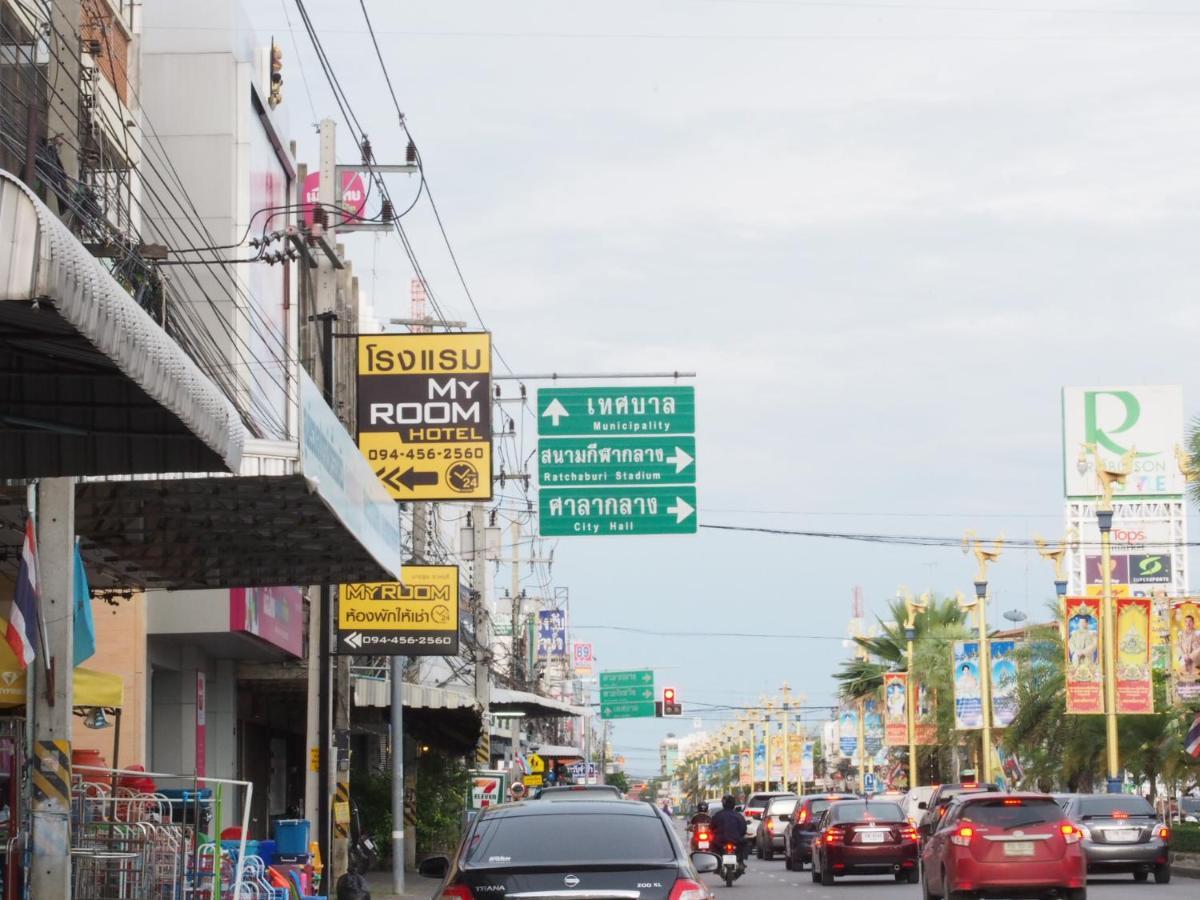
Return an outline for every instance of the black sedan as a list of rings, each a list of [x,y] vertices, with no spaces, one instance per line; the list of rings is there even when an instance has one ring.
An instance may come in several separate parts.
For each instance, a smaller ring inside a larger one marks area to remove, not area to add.
[[[603,896],[615,900],[711,900],[712,895],[697,873],[717,871],[718,857],[704,852],[688,856],[666,817],[650,803],[622,800],[591,801],[548,798],[502,805],[482,810],[469,825],[455,858],[433,857],[422,861],[418,871],[428,877],[444,878],[434,897],[449,900],[548,900]]]

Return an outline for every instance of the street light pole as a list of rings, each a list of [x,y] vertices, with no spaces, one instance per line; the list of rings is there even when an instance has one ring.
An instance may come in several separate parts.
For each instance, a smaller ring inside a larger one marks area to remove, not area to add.
[[[1102,616],[1102,653],[1105,705],[1107,787],[1108,793],[1121,793],[1123,775],[1119,762],[1119,746],[1116,705],[1116,621],[1111,580],[1111,533],[1113,514],[1113,496],[1115,485],[1124,485],[1126,477],[1131,473],[1136,455],[1136,447],[1131,447],[1122,457],[1120,469],[1102,460],[1096,444],[1084,444],[1080,457],[1080,466],[1085,465],[1086,454],[1090,452],[1093,457],[1096,475],[1100,483],[1101,492],[1096,509],[1097,521],[1101,536],[1103,605]]]
[[[909,789],[916,787],[919,781],[918,753],[915,727],[916,723],[915,708],[916,696],[913,665],[916,616],[928,608],[930,593],[923,594],[919,600],[915,600],[909,591],[902,587],[899,593],[904,602],[906,613],[905,629],[906,649],[906,676],[905,685],[906,701],[905,706],[909,756]]]
[[[990,643],[988,635],[986,610],[988,585],[987,567],[998,559],[1003,545],[1003,537],[996,538],[991,551],[985,550],[974,531],[966,531],[961,545],[964,552],[973,551],[979,567],[974,584],[979,637],[980,683],[982,715],[981,768],[984,783],[992,784],[992,724]]]
[[[1066,538],[1052,549],[1043,538],[1035,535],[1034,539],[1040,556],[1053,564],[1055,575],[1055,586],[1059,612],[1060,634],[1065,642],[1066,637],[1065,600],[1068,586],[1064,571],[1064,558],[1068,548]]]
[[[781,689],[782,698],[783,728],[782,790],[787,792],[789,781],[789,731],[790,725],[789,716],[790,697],[791,693],[788,683],[784,682]]]

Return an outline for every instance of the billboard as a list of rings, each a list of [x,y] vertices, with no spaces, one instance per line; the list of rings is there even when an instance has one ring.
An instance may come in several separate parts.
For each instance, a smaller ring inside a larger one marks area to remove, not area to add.
[[[1066,602],[1067,636],[1065,649],[1066,657],[1066,710],[1068,714],[1104,714],[1103,673],[1100,656],[1102,636],[1101,623],[1102,600],[1094,597],[1068,598]]]
[[[401,567],[402,582],[356,583],[339,585],[337,646],[339,653],[361,653],[367,655],[456,655],[459,649],[459,569],[455,566],[433,565],[407,565]]]
[[[565,613],[561,610],[552,609],[538,611],[537,657],[541,659],[562,658],[566,657],[566,620]]]
[[[1119,465],[1123,455],[1136,447],[1133,469],[1123,489],[1117,486],[1120,495],[1126,497],[1161,497],[1183,495],[1187,484],[1175,461],[1175,448],[1184,443],[1184,424],[1182,387],[1178,385],[1155,386],[1089,387],[1064,387],[1062,393],[1062,420],[1064,440],[1064,491],[1067,498],[1100,496],[1101,490],[1095,472],[1095,461],[1091,454],[1080,455],[1084,445],[1094,445],[1104,461]]]
[[[573,643],[574,666],[576,676],[588,676],[592,674],[594,669],[594,645],[590,642],[577,642]]]

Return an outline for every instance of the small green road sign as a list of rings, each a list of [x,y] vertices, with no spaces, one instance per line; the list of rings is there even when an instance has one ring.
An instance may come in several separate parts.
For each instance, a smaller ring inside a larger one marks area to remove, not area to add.
[[[654,683],[654,673],[652,669],[642,670],[608,671],[602,671],[599,676],[599,683],[602,691],[617,687],[631,687],[648,686],[652,688]]]
[[[600,695],[601,703],[628,701],[651,701],[655,699],[653,686],[641,687],[634,686],[626,687],[610,687],[601,687]]]
[[[636,486],[648,484],[694,484],[696,480],[695,438],[691,435],[674,437],[543,438],[539,441],[539,485],[544,486],[582,487],[597,486]]]
[[[539,434],[543,436],[599,435],[620,436],[687,434],[695,432],[695,387],[631,387],[547,388],[538,390],[537,405]]]
[[[655,701],[630,701],[608,703],[601,701],[601,719],[635,718],[642,717],[655,717]]]
[[[682,485],[665,487],[568,489],[544,488],[539,489],[539,527],[542,536],[680,534],[697,533],[696,487]]]

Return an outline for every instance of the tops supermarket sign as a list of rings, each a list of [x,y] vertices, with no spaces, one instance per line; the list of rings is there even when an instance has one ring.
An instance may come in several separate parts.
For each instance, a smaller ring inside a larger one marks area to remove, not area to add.
[[[1182,495],[1186,490],[1186,481],[1177,464],[1175,450],[1184,444],[1182,387],[1178,385],[1129,387],[1064,387],[1062,395],[1064,450],[1064,491],[1068,498],[1096,497],[1101,494],[1093,456],[1084,452],[1084,445],[1094,444],[1101,457],[1119,467],[1120,457],[1132,448],[1137,448],[1132,470],[1123,490],[1118,484],[1117,491],[1123,497],[1154,497]]]

